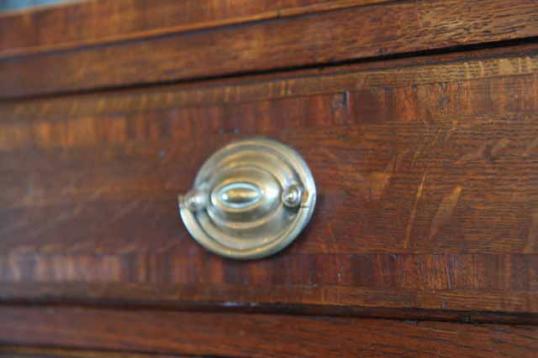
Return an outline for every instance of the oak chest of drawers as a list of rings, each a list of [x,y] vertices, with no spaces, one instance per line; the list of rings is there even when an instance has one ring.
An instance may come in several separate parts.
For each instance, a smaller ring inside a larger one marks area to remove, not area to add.
[[[538,349],[538,4],[534,0],[426,1],[342,0],[110,1],[96,0],[0,15],[0,356],[94,357],[209,355],[228,356],[534,356]],[[266,258],[235,260],[211,253],[191,238],[178,213],[177,194],[188,192],[201,165],[221,147],[251,137],[270,138],[293,148],[304,158],[316,182],[317,202],[310,222],[291,245]]]

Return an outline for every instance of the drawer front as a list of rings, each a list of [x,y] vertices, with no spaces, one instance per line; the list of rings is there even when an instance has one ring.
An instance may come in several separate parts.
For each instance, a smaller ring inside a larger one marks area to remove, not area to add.
[[[18,300],[117,303],[147,303],[172,306],[209,305],[224,308],[327,310],[358,310],[404,316],[411,311],[432,313],[433,317],[460,313],[520,315],[532,320],[538,308],[537,281],[538,251],[538,46],[530,45],[344,66],[321,71],[309,70],[157,87],[143,90],[126,90],[8,102],[0,104],[0,162],[2,167],[0,264],[1,298],[9,302]],[[209,253],[191,239],[177,215],[177,194],[187,192],[202,162],[224,144],[255,135],[270,137],[297,148],[311,168],[318,188],[318,202],[312,221],[293,245],[274,257],[246,262],[227,260]]]
[[[286,70],[303,66],[317,66],[332,63],[408,54],[423,51],[472,48],[484,43],[507,44],[538,36],[536,0],[431,0],[409,1],[367,0],[250,0],[206,0],[202,3],[195,0],[176,1],[160,0],[149,5],[143,0],[98,0],[51,10],[45,10],[19,16],[4,17],[0,23],[0,98],[24,97],[139,85],[153,85],[164,82],[250,73],[255,71]]]
[[[0,357],[175,357],[179,355],[258,356],[502,356],[533,357],[538,349],[538,11],[535,0],[444,0],[420,1],[358,0],[158,0],[93,0],[0,15]],[[237,248],[238,241],[217,231],[196,231],[207,211],[245,233],[246,219],[275,223],[248,235],[268,251],[250,250],[252,260],[232,260],[211,253],[190,236],[189,231],[209,249],[235,258],[246,254],[210,244],[215,237]],[[243,140],[248,140],[249,155],[234,154],[233,171],[206,160],[227,144],[229,152],[247,146]],[[210,186],[201,185],[196,174],[213,172]],[[280,152],[268,163],[258,159]],[[313,216],[308,212],[318,191]]]
[[[538,330],[535,326],[487,324],[475,325],[450,322],[423,322],[379,319],[255,314],[199,313],[140,309],[132,310],[119,309],[113,310],[89,308],[57,307],[18,307],[0,308],[0,328],[3,332],[0,342],[9,341],[12,346],[0,346],[0,357],[65,358],[145,358],[156,357],[167,358],[178,357],[174,353],[203,356],[254,357],[305,357],[352,356],[383,357],[387,356],[410,357],[430,357],[434,354],[439,357],[467,356],[476,357],[509,356],[529,358],[536,356]],[[21,347],[14,344],[32,345],[37,347]],[[54,346],[67,346],[72,348],[59,349]]]

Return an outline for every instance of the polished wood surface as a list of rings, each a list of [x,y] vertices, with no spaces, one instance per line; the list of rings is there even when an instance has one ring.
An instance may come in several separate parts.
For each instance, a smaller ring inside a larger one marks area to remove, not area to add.
[[[64,6],[51,8],[47,7],[30,11],[5,14],[0,13],[0,56],[13,55],[26,55],[32,53],[64,49],[136,39],[143,40],[156,36],[195,30],[205,29],[300,15],[386,2],[391,0],[210,0],[161,0],[148,2],[143,0],[87,0]]]
[[[0,16],[0,356],[35,357],[135,357],[191,355],[232,356],[499,356],[532,357],[538,348],[538,7],[533,0],[494,1],[278,0],[173,1],[98,0]],[[190,238],[178,216],[176,196],[188,190],[202,162],[222,145],[250,136],[267,136],[289,144],[302,154],[313,171],[320,196],[311,224],[292,246],[272,258],[247,262],[230,261],[208,253]]]
[[[28,345],[46,345],[162,353],[180,352],[184,354],[262,357],[273,356],[314,357],[351,356],[448,357],[477,357],[508,356],[521,358],[534,357],[538,346],[538,330],[536,326],[471,325],[441,322],[428,322],[289,316],[276,315],[171,312],[136,310],[102,310],[87,308],[24,308],[0,308],[0,328],[4,333],[0,341]]]
[[[72,49],[47,51],[24,55],[7,55],[0,58],[0,97],[15,97],[129,86],[213,77],[292,68],[436,49],[443,49],[466,45],[523,39],[538,35],[538,8],[534,0],[515,0],[511,1],[483,0],[465,1],[457,0],[392,2],[340,9],[312,14],[198,31],[174,33],[140,41],[122,41],[112,44],[84,46]]]
[[[145,90],[7,103],[1,106],[0,158],[4,172],[1,195],[3,239],[0,243],[0,275],[3,299],[141,302],[156,304],[175,302],[210,302],[217,305],[288,304],[453,311],[507,312],[536,315],[538,309],[537,278],[538,173],[537,116],[538,47],[531,45],[520,48],[479,51],[464,56],[442,55],[423,60],[408,59],[329,70],[201,83]],[[302,153],[313,170],[321,197],[312,223],[295,245],[272,259],[249,262],[234,262],[210,255],[189,238],[177,215],[176,195],[187,190],[204,159],[226,142],[252,135],[266,135],[292,145]]]
[[[188,357],[183,355],[171,354],[144,353],[129,351],[120,351],[101,349],[77,349],[61,347],[63,348],[21,346],[0,345],[0,357],[13,358],[175,358]]]

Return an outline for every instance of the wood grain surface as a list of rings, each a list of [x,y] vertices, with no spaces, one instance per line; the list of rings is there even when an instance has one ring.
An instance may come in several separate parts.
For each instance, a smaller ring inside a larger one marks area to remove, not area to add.
[[[127,350],[120,351],[106,350],[62,348],[38,347],[24,346],[0,345],[0,357],[17,358],[175,358],[186,357],[186,356],[174,354],[175,355],[166,354],[144,353],[140,353]]]
[[[538,35],[538,8],[534,0],[514,0],[510,1],[480,0],[466,1],[454,0],[392,2],[346,8],[299,16],[280,18],[198,31],[190,31],[157,36],[150,39],[121,41],[110,44],[99,44],[34,53],[7,55],[0,57],[0,97],[14,97],[128,86],[229,75],[316,65],[435,49],[451,48],[457,46],[521,39]],[[31,22],[29,34],[36,32],[38,24]]]
[[[308,14],[385,2],[390,0],[213,0],[153,0],[149,2],[141,0],[88,0],[55,7],[47,7],[5,14],[0,13],[0,56],[26,54],[137,39],[142,39],[174,33],[242,24],[250,22]]]
[[[151,90],[108,92],[82,96],[8,102],[0,105],[0,236],[0,297],[5,301],[30,300],[67,300],[77,302],[209,303],[222,307],[247,307],[266,304],[457,311],[504,312],[536,317],[538,309],[538,139],[538,46],[531,45],[508,49],[361,64],[355,66],[162,87]],[[198,168],[211,153],[227,142],[254,135],[266,135],[298,148],[312,169],[319,189],[319,204],[310,226],[291,248],[273,258],[249,262],[232,262],[207,253],[189,238],[177,215],[176,195],[189,189]]]
[[[0,343],[73,347],[89,349],[123,350],[141,352],[260,357],[273,356],[294,356],[311,357],[350,356],[449,357],[491,357],[506,356],[522,358],[533,357],[538,347],[538,328],[533,326],[474,325],[439,322],[426,322],[291,316],[277,315],[171,312],[135,310],[102,310],[87,308],[0,307]]]

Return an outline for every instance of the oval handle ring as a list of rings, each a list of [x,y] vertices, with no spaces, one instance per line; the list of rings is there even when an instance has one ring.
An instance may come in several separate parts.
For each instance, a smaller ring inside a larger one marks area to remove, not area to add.
[[[265,257],[274,254],[289,245],[300,233],[310,220],[315,206],[316,198],[316,186],[311,172],[306,163],[295,150],[279,142],[264,138],[252,138],[231,143],[217,151],[203,164],[197,175],[192,189],[187,193],[178,197],[181,219],[194,240],[212,252],[225,257],[239,259],[252,259]]]

